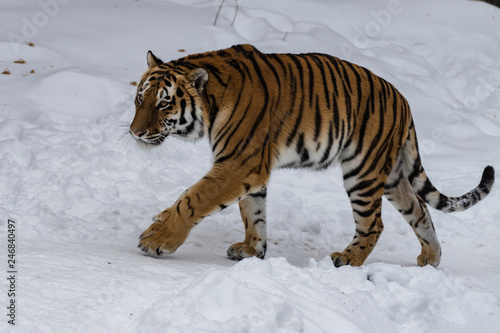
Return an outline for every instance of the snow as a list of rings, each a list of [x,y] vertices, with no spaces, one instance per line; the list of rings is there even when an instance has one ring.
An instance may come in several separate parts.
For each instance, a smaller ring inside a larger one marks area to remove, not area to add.
[[[16,327],[7,323],[8,279],[1,278],[1,332],[464,332],[496,332],[500,326],[500,218],[498,185],[482,203],[465,212],[447,215],[431,211],[444,254],[439,268],[415,266],[420,247],[411,229],[388,202],[384,202],[385,233],[363,267],[334,268],[328,254],[342,249],[351,241],[354,225],[338,167],[322,172],[283,169],[274,173],[268,191],[268,252],[265,260],[249,259],[237,263],[224,258],[227,247],[243,239],[244,231],[236,204],[202,221],[175,254],[157,258],[145,257],[137,247],[139,234],[149,226],[152,216],[171,205],[182,192],[210,169],[210,152],[207,142],[187,143],[170,138],[155,150],[143,151],[126,134],[134,113],[135,87],[129,83],[139,79],[146,67],[146,51],[151,49],[164,60],[249,42],[264,52],[326,52],[367,67],[394,84],[409,100],[415,120],[424,167],[436,187],[448,195],[461,195],[477,185],[484,165],[500,165],[500,60],[500,9],[475,1],[453,0],[364,0],[349,2],[282,0],[240,0],[237,14],[234,0],[225,1],[216,24],[212,26],[221,1],[201,0],[43,0],[30,2],[3,0],[0,6],[0,72],[8,69],[11,75],[0,75],[0,234],[7,273],[7,219],[16,220]]]

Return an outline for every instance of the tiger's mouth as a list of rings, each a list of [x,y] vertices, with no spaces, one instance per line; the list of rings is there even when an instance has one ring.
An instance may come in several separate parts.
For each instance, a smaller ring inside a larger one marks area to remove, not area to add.
[[[168,134],[162,134],[158,135],[153,138],[148,138],[145,136],[138,136],[133,134],[135,133],[131,133],[132,138],[139,144],[149,146],[159,146],[168,136]]]
[[[158,146],[165,140],[167,136],[160,136],[159,138],[151,140],[145,141],[146,144],[154,146]]]
[[[151,139],[145,138],[140,138],[139,137],[138,142],[148,145],[153,146],[158,146],[165,140],[168,135],[168,134],[166,135],[160,135],[159,137]]]

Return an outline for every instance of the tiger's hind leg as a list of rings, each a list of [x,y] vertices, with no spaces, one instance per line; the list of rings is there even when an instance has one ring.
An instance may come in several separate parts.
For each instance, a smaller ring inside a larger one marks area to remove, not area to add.
[[[407,178],[391,174],[391,176],[386,187],[385,196],[402,215],[412,228],[418,239],[422,247],[421,253],[417,259],[418,266],[424,266],[428,264],[437,267],[440,262],[441,250],[430,215],[425,202],[415,193]]]
[[[355,234],[350,244],[341,252],[335,252],[331,254],[332,261],[336,267],[347,265],[356,266],[361,266],[372,251],[376,244],[383,230],[383,223],[381,217],[381,206],[383,193],[387,176],[382,175],[374,179],[364,180],[358,180],[353,184],[348,181],[344,180],[345,185],[351,204],[356,227]]]
[[[239,202],[240,210],[242,219],[245,225],[245,241],[231,245],[227,251],[227,255],[230,259],[239,260],[254,256],[263,259],[265,255],[267,247],[266,230],[266,189],[249,195]]]

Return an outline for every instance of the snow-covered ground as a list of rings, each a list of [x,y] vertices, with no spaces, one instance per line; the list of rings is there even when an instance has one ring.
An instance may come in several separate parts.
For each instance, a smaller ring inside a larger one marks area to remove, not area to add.
[[[435,186],[448,195],[461,195],[476,185],[485,165],[500,166],[500,10],[480,2],[460,0],[370,0],[348,1],[312,0],[239,0],[237,14],[234,0],[225,1],[214,27],[220,0],[2,0],[0,7],[0,73],[0,95],[0,253],[4,274],[1,278],[0,332],[479,332],[497,332],[500,325],[500,189],[497,184],[488,198],[465,213],[447,215],[431,211],[443,251],[442,264],[437,268],[415,266],[420,247],[412,231],[391,205],[384,201],[385,233],[363,267],[334,268],[328,254],[342,249],[350,242],[354,228],[350,208],[337,167],[322,173],[284,170],[273,173],[268,195],[268,252],[266,260],[250,259],[235,263],[225,258],[227,246],[243,239],[244,230],[236,205],[208,218],[195,228],[184,245],[173,255],[156,258],[146,256],[136,247],[140,233],[150,225],[151,217],[172,204],[183,190],[198,180],[211,167],[208,143],[188,144],[170,138],[154,151],[142,152],[126,133],[134,112],[135,87],[129,83],[138,80],[146,67],[145,56],[149,48],[164,60],[249,42],[265,52],[325,52],[361,64],[393,83],[410,100],[419,136],[424,165]],[[7,237],[8,219],[15,220],[16,250],[15,297],[9,297]],[[8,324],[9,300],[15,299],[15,326]]]

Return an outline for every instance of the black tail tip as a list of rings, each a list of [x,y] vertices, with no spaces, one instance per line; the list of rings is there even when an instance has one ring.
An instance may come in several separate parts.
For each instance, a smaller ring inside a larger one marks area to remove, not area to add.
[[[491,166],[486,166],[484,170],[482,176],[481,181],[479,186],[484,192],[489,193],[493,185],[495,178],[495,171],[493,167]]]

